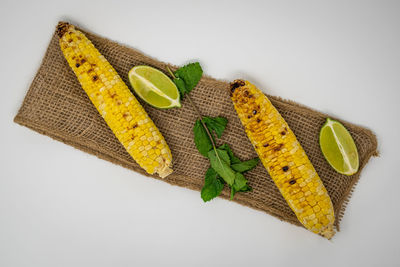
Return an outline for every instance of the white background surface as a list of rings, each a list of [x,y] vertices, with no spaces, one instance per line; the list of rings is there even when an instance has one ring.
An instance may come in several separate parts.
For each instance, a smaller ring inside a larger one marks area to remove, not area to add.
[[[199,1],[195,3],[159,1],[50,1],[0,1],[0,77],[1,83],[0,116],[0,266],[392,266],[399,265],[399,206],[400,200],[399,163],[400,5],[400,1],[270,1]],[[68,20],[91,31],[136,48],[158,59],[180,65],[190,60],[200,60],[206,74],[222,79],[247,78],[271,94],[294,100],[338,117],[370,128],[378,135],[381,157],[372,159],[365,169],[348,206],[341,225],[342,230],[329,242],[300,228],[280,221],[269,215],[220,199],[204,204],[198,192],[172,186],[140,175],[87,154],[13,123],[13,119],[37,70],[58,20]]]

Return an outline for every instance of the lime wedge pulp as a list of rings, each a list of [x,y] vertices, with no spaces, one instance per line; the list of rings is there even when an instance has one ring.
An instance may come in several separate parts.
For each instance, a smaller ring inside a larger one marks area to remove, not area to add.
[[[322,127],[320,131],[319,141],[322,152],[324,156],[330,165],[339,173],[347,175],[351,175],[357,172],[359,167],[359,158],[357,149],[354,141],[350,134],[347,130],[340,122],[327,118],[326,122]]]
[[[152,67],[148,66],[135,66],[130,70],[128,74],[130,83],[136,94],[146,102],[151,105],[155,107],[164,109],[176,107],[181,107],[180,101],[180,97],[178,89],[172,80],[166,75],[162,72]]]

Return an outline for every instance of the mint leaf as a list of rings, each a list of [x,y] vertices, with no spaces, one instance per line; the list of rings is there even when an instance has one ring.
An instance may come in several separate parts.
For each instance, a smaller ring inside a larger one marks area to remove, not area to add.
[[[246,185],[238,192],[245,192],[252,191],[252,187],[248,186],[250,185]],[[230,199],[233,200],[234,196],[238,191],[235,191],[237,190],[233,187],[231,187],[231,192]]]
[[[241,189],[240,192],[245,192],[252,191],[252,187],[246,184],[246,186]]]
[[[214,131],[218,137],[219,138],[221,137],[223,132],[225,129],[228,122],[228,121],[226,118],[222,117],[203,117],[203,121],[209,129],[210,131]]]
[[[184,81],[183,80],[179,78],[175,78],[174,80],[173,78],[173,81],[177,87],[180,93],[180,94],[182,98],[186,91],[186,86]]]
[[[239,172],[236,172],[235,176],[235,180],[233,185],[233,189],[234,187],[235,191],[239,191],[246,186],[247,182],[248,182],[244,176],[244,175]]]
[[[203,71],[199,63],[195,62],[196,63],[191,63],[184,66],[180,68],[174,73],[176,77],[184,81],[185,87],[184,86],[184,91],[182,93],[182,97],[185,93],[189,93],[197,84],[200,80],[203,73]]]
[[[227,145],[226,143],[221,146],[217,148],[220,149],[227,151],[231,161],[232,166],[231,164],[232,169],[238,172],[244,172],[248,171],[252,169],[258,164],[259,160],[259,158],[255,158],[247,161],[242,162],[239,158],[234,155],[231,149],[228,144]]]
[[[235,180],[235,173],[230,167],[230,163],[229,156],[226,151],[218,149],[214,150],[212,150],[208,152],[208,157],[210,160],[211,166],[224,180],[228,185],[232,186]]]
[[[228,154],[231,162],[233,164],[241,163],[241,160],[234,155],[231,149],[228,144],[224,143],[226,144],[224,144],[221,146],[217,148],[223,150],[227,151]]]
[[[235,173],[235,177],[233,185],[229,185],[231,186],[231,200],[233,199],[234,195],[238,192],[245,192],[250,191],[253,189],[248,185],[247,184],[247,180],[242,173],[243,172],[248,171],[255,167],[258,163],[259,162],[259,158],[255,158],[247,161],[242,162],[239,158],[234,155],[231,149],[227,143],[226,145],[226,143],[219,147],[218,146],[218,150],[222,150],[225,151],[229,158],[231,163],[231,169],[236,172]]]
[[[252,169],[258,164],[259,160],[259,158],[254,158],[252,159],[247,161],[239,162],[241,163],[236,163],[231,165],[232,169],[238,172],[244,172],[248,171]]]
[[[236,192],[234,188],[232,186],[231,189],[230,200],[233,200],[234,196]]]
[[[217,149],[217,152],[220,158],[224,161],[229,165],[231,164],[229,155],[228,154],[226,151]]]
[[[221,180],[221,179],[213,168],[210,167],[207,171],[205,175],[205,180],[204,185],[201,191],[201,196],[204,202],[205,202],[209,201],[218,196],[219,196],[223,189],[224,185]]]
[[[242,173],[238,172],[236,172],[235,175],[235,180],[233,185],[231,188],[231,200],[232,200],[236,192],[246,192],[252,190],[252,188],[251,187],[247,185],[248,180],[246,179]]]
[[[194,141],[196,146],[198,150],[204,157],[208,157],[208,153],[212,148],[212,144],[210,139],[204,127],[199,120],[197,120],[193,128],[194,136]]]

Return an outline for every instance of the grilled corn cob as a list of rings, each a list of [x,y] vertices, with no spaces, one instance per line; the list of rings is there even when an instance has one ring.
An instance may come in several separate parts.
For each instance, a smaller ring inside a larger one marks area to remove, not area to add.
[[[333,225],[334,221],[334,212],[331,200],[323,184],[300,144],[286,122],[264,94],[252,84],[247,81],[239,80],[235,80],[231,85],[231,99],[248,136],[251,142],[268,172],[290,207],[294,212],[301,223],[308,229],[329,239],[334,235]]]
[[[76,75],[81,85],[95,106],[115,135],[135,161],[147,172],[151,174],[156,173],[161,177],[165,177],[172,172],[171,165],[172,157],[171,152],[164,138],[148,115],[144,109],[134,96],[115,70],[94,46],[90,40],[81,32],[76,30],[74,26],[67,23],[60,23],[57,27],[57,32],[60,38],[59,41],[61,49],[70,66]]]

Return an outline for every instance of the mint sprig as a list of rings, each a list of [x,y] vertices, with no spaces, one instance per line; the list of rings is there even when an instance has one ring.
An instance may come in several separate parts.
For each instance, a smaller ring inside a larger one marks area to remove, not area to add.
[[[196,62],[184,66],[173,72],[167,67],[168,70],[180,92],[182,99],[185,95],[196,112],[198,118],[195,123],[193,128],[195,145],[201,155],[209,159],[211,167],[206,171],[204,185],[201,192],[202,199],[206,202],[220,195],[225,183],[231,188],[231,200],[237,192],[246,192],[253,189],[248,185],[248,181],[242,173],[253,169],[258,163],[260,159],[256,158],[242,162],[239,158],[235,156],[228,144],[224,144],[218,147],[216,146],[214,134],[220,139],[227,125],[228,121],[225,117],[210,117],[202,116],[191,98],[189,94],[196,86],[200,80],[203,73],[200,63]]]

